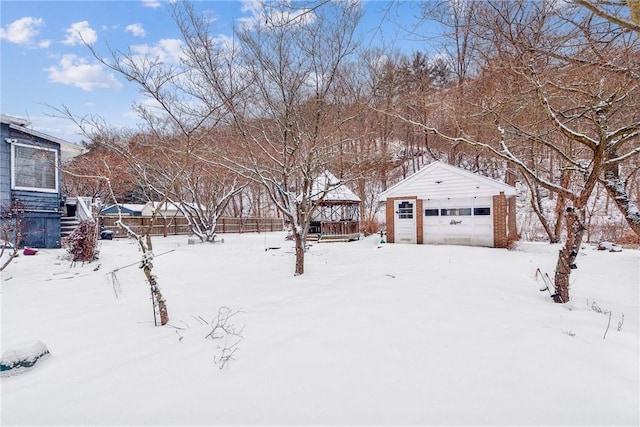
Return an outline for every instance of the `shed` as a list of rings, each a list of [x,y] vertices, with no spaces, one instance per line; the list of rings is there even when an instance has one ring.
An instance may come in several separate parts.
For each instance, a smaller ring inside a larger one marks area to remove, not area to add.
[[[144,210],[147,205],[145,204],[113,204],[106,207],[101,210],[100,215],[109,216],[116,216],[120,215],[125,216],[142,216]]]
[[[345,241],[360,240],[360,213],[361,199],[356,195],[343,183],[329,171],[325,171],[314,180],[312,191],[314,201],[318,200],[323,194],[324,196],[320,203],[311,220],[308,235],[317,236],[320,241]]]
[[[380,194],[379,200],[385,203],[387,239],[388,243],[453,244],[505,248],[512,241],[517,239],[515,216],[515,204],[516,190],[513,186],[440,162],[436,161]]]
[[[119,215],[118,206],[122,216],[151,217],[153,213],[158,207],[160,202],[148,202],[144,204],[113,204],[106,207],[101,210],[100,214],[104,216],[115,216]],[[157,215],[164,218],[169,218],[179,216],[183,216],[182,213],[176,205],[170,202],[167,202],[158,210]]]

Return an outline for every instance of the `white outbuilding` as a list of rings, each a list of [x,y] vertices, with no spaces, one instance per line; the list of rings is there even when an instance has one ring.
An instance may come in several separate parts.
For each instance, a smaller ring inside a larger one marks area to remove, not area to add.
[[[378,199],[386,205],[386,230],[388,243],[438,244],[451,244],[505,248],[510,242],[517,239],[515,216],[515,205],[516,190],[513,186],[440,162],[436,161],[381,193]]]

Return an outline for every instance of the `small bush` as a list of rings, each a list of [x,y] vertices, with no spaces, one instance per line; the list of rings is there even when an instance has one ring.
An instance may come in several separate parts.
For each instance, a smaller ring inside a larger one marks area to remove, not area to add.
[[[615,243],[624,246],[628,248],[636,248],[640,247],[640,237],[632,231],[627,231],[623,236],[615,240]]]
[[[361,229],[365,236],[369,236],[369,235],[378,233],[380,230],[380,224],[376,221],[372,219],[370,219],[362,222]]]
[[[70,235],[66,237],[62,240],[62,245],[72,256],[72,261],[90,262],[95,259],[97,242],[96,230],[96,226],[95,222],[88,220],[80,222]]]

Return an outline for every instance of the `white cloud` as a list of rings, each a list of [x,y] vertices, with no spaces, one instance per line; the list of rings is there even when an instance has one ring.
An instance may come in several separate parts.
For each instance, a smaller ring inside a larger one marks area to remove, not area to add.
[[[5,39],[13,43],[20,44],[29,44],[33,42],[33,38],[39,34],[37,28],[44,25],[44,20],[41,18],[27,17],[23,17],[9,24],[4,28],[0,28],[0,39]]]
[[[76,143],[81,142],[83,138],[77,125],[68,119],[66,118],[44,115],[30,115],[29,119],[32,123],[33,129],[40,132],[57,137],[71,143]]]
[[[316,17],[314,13],[311,9],[289,9],[278,4],[275,5],[257,0],[242,0],[241,12],[249,14],[247,16],[239,18],[238,21],[242,27],[250,29],[255,27],[272,28],[274,27],[308,25],[315,21]],[[288,4],[284,3],[285,7]]]
[[[118,89],[122,87],[121,83],[116,80],[113,74],[106,72],[103,66],[99,64],[90,64],[84,59],[72,54],[62,56],[58,65],[44,69],[49,73],[49,81],[78,87],[86,91],[92,91],[96,89]]]
[[[136,24],[131,24],[125,27],[125,32],[129,32],[133,34],[134,36],[139,37],[145,37],[146,33],[141,23],[134,23]]]
[[[131,51],[138,56],[146,56],[154,58],[158,58],[161,62],[168,63],[179,63],[182,56],[183,42],[178,39],[161,39],[154,46],[146,45],[131,45]]]
[[[156,0],[142,0],[142,1],[144,7],[153,8],[157,8],[161,7],[161,5],[160,1]]]
[[[51,40],[42,40],[37,43],[38,47],[43,48],[49,48],[51,44]]]
[[[242,0],[241,3],[241,11],[244,13],[248,12],[252,14],[254,14],[259,10],[261,9],[261,4],[259,0]]]
[[[88,21],[80,21],[72,24],[66,31],[68,37],[61,43],[69,45],[84,44],[82,43],[92,44],[97,41],[97,32],[90,27]]]

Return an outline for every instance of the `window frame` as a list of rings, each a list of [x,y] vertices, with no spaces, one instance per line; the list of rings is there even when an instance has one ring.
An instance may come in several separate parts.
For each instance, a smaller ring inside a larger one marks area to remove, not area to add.
[[[462,208],[441,208],[440,211],[440,215],[443,216],[449,216],[447,217],[456,216],[454,217],[461,216],[472,216],[474,210],[470,207],[464,207]]]
[[[473,216],[491,216],[491,207],[484,206],[480,206],[478,207],[474,207],[473,210]]]
[[[402,200],[398,205],[398,219],[414,219],[415,211],[415,202],[406,200]]]
[[[14,190],[28,191],[48,193],[53,193],[51,194],[59,193],[59,177],[58,171],[59,153],[55,148],[43,147],[35,145],[20,143],[11,143],[11,188]],[[55,188],[37,187],[32,187],[17,185],[17,174],[16,147],[22,147],[34,150],[40,150],[54,153],[54,163],[53,168]]]

